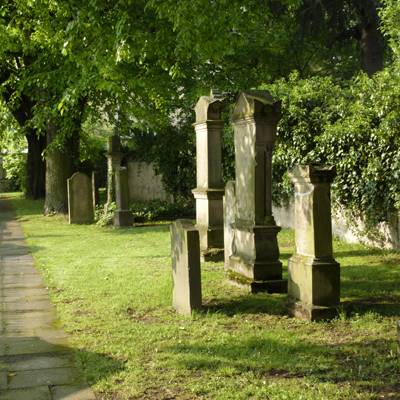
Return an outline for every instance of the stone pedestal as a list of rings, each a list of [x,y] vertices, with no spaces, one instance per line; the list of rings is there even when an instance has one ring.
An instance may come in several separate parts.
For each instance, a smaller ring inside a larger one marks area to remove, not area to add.
[[[115,170],[115,189],[116,209],[114,217],[114,226],[131,226],[133,222],[133,217],[129,209],[129,195],[128,176],[128,172],[126,167],[121,167]]]
[[[330,193],[330,186],[336,174],[334,167],[318,166],[298,166],[291,171],[290,176],[295,186],[295,235],[296,253],[289,261],[289,280],[288,287],[289,313],[294,316],[311,320],[329,319],[336,315],[340,299],[340,265],[333,259]]]
[[[92,191],[92,186],[90,178],[84,173],[77,172],[71,176],[67,181],[68,200],[69,220],[69,224],[89,224],[94,222],[94,215]]]
[[[199,233],[190,220],[177,220],[172,224],[170,229],[171,237],[171,249],[173,282],[173,306],[180,314],[191,314],[193,310],[197,310],[201,308],[202,303],[201,284],[200,256]]]
[[[199,100],[195,108],[196,116],[196,123],[194,124],[196,133],[196,157],[197,187],[192,191],[196,200],[196,226],[199,231],[201,255],[203,260],[210,261],[222,260],[224,243],[223,238],[223,196],[224,192],[222,178],[221,153],[221,136],[223,125],[221,118],[221,111],[223,107],[223,102],[221,98],[203,96]]]
[[[236,178],[235,183],[236,201],[235,220],[233,224],[234,241],[233,246],[233,253],[230,257],[228,265],[231,279],[240,285],[248,287],[251,291],[286,292],[288,283],[282,279],[282,264],[279,259],[279,252],[277,237],[280,227],[276,226],[272,213],[272,152],[276,137],[276,130],[280,115],[280,103],[274,101],[266,91],[251,91],[241,93],[235,105],[232,119],[234,128],[235,158],[235,166]]]

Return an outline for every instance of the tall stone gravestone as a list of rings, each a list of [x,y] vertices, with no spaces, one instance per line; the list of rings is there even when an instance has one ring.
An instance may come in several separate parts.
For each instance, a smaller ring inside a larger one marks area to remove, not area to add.
[[[291,315],[311,320],[326,319],[335,316],[340,299],[340,265],[333,259],[330,193],[330,186],[336,174],[334,167],[306,165],[308,166],[297,166],[291,171],[290,176],[295,186],[295,237],[296,253],[289,261],[288,271],[289,275],[288,289],[289,303],[289,311]]]
[[[132,214],[129,209],[129,193],[128,172],[126,167],[120,167],[115,170],[115,188],[116,210],[114,216],[114,225],[122,227],[123,226],[131,226],[133,222],[133,218]]]
[[[235,105],[232,119],[234,130],[235,158],[235,170],[236,174],[235,187],[235,216],[233,225],[233,252],[226,266],[230,271],[230,278],[253,291],[286,292],[288,283],[282,279],[282,264],[279,259],[279,250],[277,240],[277,235],[280,229],[276,224],[272,214],[272,152],[276,137],[277,124],[280,118],[280,103],[274,101],[267,91],[250,91],[241,93]]]
[[[171,236],[171,251],[173,279],[173,306],[179,313],[186,314],[191,314],[192,310],[200,309],[202,304],[201,283],[200,256],[199,233],[190,220],[176,220],[171,226],[170,230]]]
[[[77,172],[71,176],[67,181],[68,200],[69,218],[69,224],[89,224],[94,222],[93,196],[92,191],[92,186],[90,178],[84,173]]]
[[[223,123],[221,119],[221,112],[224,106],[223,99],[218,96],[216,97],[212,96],[201,96],[195,108],[196,118],[195,128],[196,134],[196,159],[197,187],[192,191],[196,200],[196,226],[199,231],[201,255],[204,260],[214,261],[223,259],[224,252],[223,229],[223,196],[224,192],[222,178],[221,147],[221,135],[223,127]]]

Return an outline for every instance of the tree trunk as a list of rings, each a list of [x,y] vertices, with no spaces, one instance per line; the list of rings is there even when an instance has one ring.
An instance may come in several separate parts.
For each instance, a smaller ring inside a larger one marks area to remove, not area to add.
[[[377,9],[380,5],[379,0],[356,0],[356,4],[361,19],[360,34],[361,61],[363,70],[370,76],[383,69],[384,63],[384,38],[382,33],[380,30],[380,21]]]
[[[44,198],[45,194],[45,178],[46,164],[42,154],[46,147],[46,137],[43,135],[37,135],[33,129],[30,129],[26,134],[26,138],[28,143],[27,166],[27,176],[26,197],[33,199]]]
[[[72,137],[68,138],[63,146],[52,146],[48,147],[48,151],[46,157],[46,193],[44,211],[45,215],[56,213],[62,213],[66,214],[68,211],[67,180],[77,169],[77,159],[79,159],[77,152],[79,148],[79,134],[74,134]],[[50,124],[47,130],[47,144],[48,146],[56,139],[56,127]]]

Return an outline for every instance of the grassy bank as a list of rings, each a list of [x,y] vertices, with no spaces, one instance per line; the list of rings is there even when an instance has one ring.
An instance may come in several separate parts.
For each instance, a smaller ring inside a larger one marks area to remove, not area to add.
[[[53,302],[57,305],[60,322],[68,333],[88,381],[101,399],[294,399],[399,399],[400,368],[395,341],[396,336],[395,321],[400,318],[400,253],[375,250],[334,241],[335,256],[342,266],[342,301],[353,304],[351,313],[341,312],[340,317],[331,322],[311,323],[285,317],[284,295],[250,295],[225,283],[223,264],[202,264],[204,311],[190,318],[179,316],[171,308],[171,277],[169,231],[168,224],[120,229],[69,225],[63,216],[42,217],[42,203],[14,196],[12,200],[38,267],[48,284]],[[285,229],[279,236],[282,259],[285,264],[293,251],[293,233]]]

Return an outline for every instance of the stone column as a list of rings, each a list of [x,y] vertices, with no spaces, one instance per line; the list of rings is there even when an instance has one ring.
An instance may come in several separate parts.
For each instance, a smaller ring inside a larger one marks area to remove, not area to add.
[[[99,185],[99,179],[98,172],[96,171],[92,171],[91,179],[92,183],[92,188],[93,206],[94,211],[99,204],[100,204]]]
[[[114,176],[116,169],[120,167],[122,156],[120,139],[118,135],[113,135],[108,138],[107,166],[107,206],[115,201],[115,178]]]
[[[279,252],[277,237],[280,227],[276,226],[272,213],[272,152],[276,137],[276,130],[280,115],[280,103],[274,101],[267,91],[249,91],[241,93],[235,105],[232,120],[234,128],[236,187],[236,213],[234,227],[234,252],[230,259],[229,266],[231,279],[249,287],[251,291],[286,292],[287,288],[287,282],[282,280],[282,264],[279,259]]]
[[[223,236],[223,196],[224,192],[222,178],[221,149],[221,135],[223,128],[223,123],[221,119],[221,112],[223,108],[223,101],[221,97],[203,96],[199,100],[195,108],[196,118],[195,129],[196,133],[197,181],[197,187],[192,191],[196,200],[196,227],[199,231],[201,255],[203,260],[210,261],[223,260],[224,253],[223,250],[224,245]]]
[[[133,222],[133,217],[129,209],[129,195],[128,176],[128,172],[126,167],[120,167],[115,170],[115,187],[116,209],[114,217],[114,226],[131,226]]]
[[[191,314],[193,310],[197,310],[201,308],[202,303],[201,284],[200,256],[199,237],[199,233],[190,220],[177,220],[170,226],[171,240],[172,274],[173,274],[173,306],[179,313],[186,314]]]
[[[326,319],[335,316],[340,300],[340,265],[333,259],[332,240],[331,207],[330,200],[330,186],[336,174],[335,167],[306,165],[308,166],[297,166],[291,171],[290,176],[295,186],[295,239],[296,251],[289,261],[288,271],[289,275],[288,289],[289,303],[289,311],[291,315],[311,320]]]

